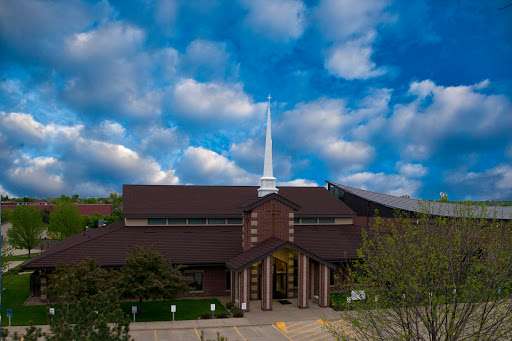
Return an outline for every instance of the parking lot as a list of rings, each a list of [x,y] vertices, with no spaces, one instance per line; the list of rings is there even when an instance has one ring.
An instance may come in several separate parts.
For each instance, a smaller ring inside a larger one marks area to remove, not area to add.
[[[201,327],[174,329],[133,330],[129,333],[137,341],[167,341],[174,340],[178,341],[201,340],[201,335],[203,332],[204,340],[217,340],[217,332],[229,340],[250,341],[288,340],[289,341],[322,341],[335,340],[323,327],[324,325],[322,320],[311,320],[309,321],[287,322],[276,322],[271,324],[257,325],[244,325]],[[334,324],[342,323],[342,321],[336,321]],[[236,319],[231,319],[231,321],[236,321]]]

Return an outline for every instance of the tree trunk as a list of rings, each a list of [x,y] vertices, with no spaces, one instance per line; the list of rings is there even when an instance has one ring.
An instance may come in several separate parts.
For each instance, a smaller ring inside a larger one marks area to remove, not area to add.
[[[30,259],[30,254],[31,248],[28,248],[28,256]]]

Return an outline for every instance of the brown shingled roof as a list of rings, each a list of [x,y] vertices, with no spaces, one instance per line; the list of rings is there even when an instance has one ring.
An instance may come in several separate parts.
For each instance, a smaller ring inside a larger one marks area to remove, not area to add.
[[[125,226],[123,221],[104,228],[95,229],[69,237],[52,247],[24,265],[22,269],[27,270],[54,268],[61,261],[66,263],[81,262],[86,256],[97,259],[99,265],[105,267],[119,267],[125,264],[126,252],[136,245],[150,246],[155,244],[155,250],[160,251],[172,264],[196,265],[205,265],[222,264],[242,252],[241,241],[241,230],[239,226],[204,226],[200,227],[176,226],[169,227],[163,226],[148,227],[134,226]]]
[[[315,254],[320,257],[329,261],[338,261],[353,260],[358,258],[357,253],[357,249],[361,248],[362,244],[362,240],[361,227],[354,225],[310,225],[306,226],[303,225],[299,226],[295,226],[295,244]]]
[[[257,186],[192,186],[170,185],[123,185],[123,208],[125,217],[131,218],[146,217],[241,217],[244,208],[258,200]],[[299,206],[296,216],[301,217],[316,217],[320,216],[339,217],[355,216],[354,211],[327,191],[324,187],[279,187],[279,196]]]
[[[254,246],[250,249],[231,259],[226,264],[226,266],[233,271],[240,272],[253,264],[286,247],[293,249],[307,255],[307,256],[320,262],[331,268],[335,268],[335,266],[327,261],[319,257],[307,250],[305,250],[290,242],[279,239],[275,237],[270,237]]]

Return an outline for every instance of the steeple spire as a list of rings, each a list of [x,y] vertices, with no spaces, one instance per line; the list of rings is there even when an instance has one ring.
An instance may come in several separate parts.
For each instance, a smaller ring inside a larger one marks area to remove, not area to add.
[[[265,149],[264,168],[263,177],[260,178],[260,187],[258,190],[258,197],[262,197],[268,194],[274,193],[278,193],[278,189],[276,187],[276,178],[273,177],[272,149],[271,125],[270,104],[270,100],[271,98],[269,94],[268,98],[269,100],[267,120],[266,141]]]

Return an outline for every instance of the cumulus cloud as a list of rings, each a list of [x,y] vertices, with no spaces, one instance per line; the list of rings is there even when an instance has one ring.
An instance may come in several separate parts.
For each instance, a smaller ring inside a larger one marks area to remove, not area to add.
[[[200,78],[206,80],[238,79],[239,64],[233,59],[228,51],[226,42],[216,42],[202,39],[198,39],[193,41],[187,46],[185,55],[183,57],[182,63],[183,67],[182,72],[189,74],[195,79]]]
[[[471,188],[471,192],[464,199],[495,200],[509,200],[512,196],[512,166],[507,164],[503,164],[492,168],[478,172],[453,171],[446,174],[445,179],[449,184],[449,190],[453,190],[459,193],[466,193],[468,192],[464,189]]]
[[[354,123],[354,118],[350,116],[343,101],[330,99],[322,99],[309,103],[299,103],[293,110],[285,112],[282,120],[276,124],[275,130],[281,140],[286,136],[286,144],[296,150],[301,150],[314,153],[330,162],[332,166],[341,164],[345,167],[352,168],[358,168],[372,160],[374,153],[373,147],[362,141],[344,139],[344,136],[350,136],[350,129]]]
[[[303,2],[296,0],[267,0],[261,1],[241,0],[242,4],[248,9],[248,13],[243,23],[257,34],[265,37],[269,40],[286,42],[290,40],[299,38],[302,34],[306,25],[305,20],[305,12],[306,8]]]
[[[375,63],[370,60],[373,53],[372,43],[374,34],[372,34],[367,37],[353,40],[343,43],[338,43],[329,49],[326,54],[325,67],[331,75],[349,80],[360,79],[367,79],[377,77],[383,75],[388,71],[383,67],[377,67]]]
[[[328,0],[322,0],[314,10],[314,16],[316,24],[324,39],[332,45],[325,52],[325,67],[330,74],[348,80],[373,78],[384,75],[387,71],[386,67],[378,67],[372,60],[374,49],[373,45],[376,39],[378,24],[392,20],[390,15],[385,11],[388,5],[387,1],[380,1],[376,0],[364,1],[350,0],[346,1]]]
[[[382,172],[378,173],[366,172],[360,172],[353,174],[339,177],[337,182],[354,187],[375,192],[393,195],[396,196],[408,195],[412,198],[416,196],[422,185],[420,181],[408,178],[408,177],[401,174],[387,174]]]
[[[82,195],[104,195],[106,191],[114,189],[119,190],[119,186],[124,183],[165,184],[175,184],[180,181],[174,174],[173,169],[165,169],[154,159],[133,150],[121,144],[107,142],[102,139],[98,140],[91,134],[82,134],[83,125],[63,126],[53,123],[45,124],[35,121],[31,114],[16,113],[6,114],[1,112],[0,119],[4,124],[0,125],[0,144],[11,152],[6,157],[8,161],[2,171],[7,182],[2,185],[7,189],[16,188],[16,192],[41,196],[53,196],[80,190]],[[13,134],[9,129],[20,129],[26,125],[22,135],[25,141],[36,141],[38,145],[51,145],[51,156],[45,154],[45,148],[35,149],[35,156],[20,152],[21,148],[15,145],[3,146],[5,141],[4,134]],[[124,128],[116,122],[106,121],[99,125],[106,129],[117,130],[117,134],[124,134]]]
[[[241,85],[237,84],[233,86],[213,82],[203,83],[198,82],[192,79],[182,79],[175,87],[173,95],[177,111],[186,116],[193,119],[207,119],[211,120],[228,119],[233,119],[237,120],[246,119],[258,113],[263,114],[265,107],[265,103],[254,103],[252,99],[244,92]]]
[[[296,180],[282,182],[278,182],[278,186],[283,186],[302,187],[318,187],[318,184],[314,181],[306,179],[294,179]]]
[[[188,147],[180,158],[177,163],[177,174],[183,183],[218,185],[254,185],[258,184],[259,176],[249,173],[240,167],[233,161],[211,150],[201,147]]]
[[[460,152],[474,152],[474,148],[480,148],[480,141],[490,141],[501,136],[512,128],[512,118],[509,114],[512,110],[512,103],[505,95],[486,94],[479,91],[489,83],[485,81],[474,85],[446,86],[437,85],[430,80],[411,83],[408,93],[414,98],[411,102],[403,104],[396,104],[393,109],[393,114],[389,120],[389,128],[394,136],[406,136],[409,143],[402,147],[405,154],[409,157],[417,159],[423,159],[433,154],[437,148],[445,147],[447,141]]]
[[[415,164],[399,162],[396,164],[400,174],[409,178],[417,178],[425,176],[428,172],[427,168],[420,164]]]

